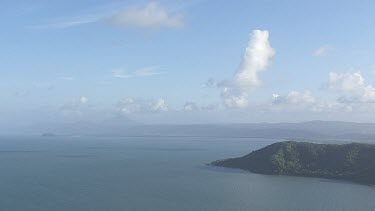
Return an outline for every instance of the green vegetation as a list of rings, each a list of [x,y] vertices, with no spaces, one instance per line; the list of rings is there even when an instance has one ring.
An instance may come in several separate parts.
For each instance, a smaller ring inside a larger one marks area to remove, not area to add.
[[[211,163],[211,165],[242,169],[261,174],[284,175],[317,177],[346,180],[360,183],[375,184],[375,145],[355,143],[347,144],[318,144],[287,141],[289,142],[281,142],[270,145],[259,150],[254,151],[242,157],[215,161]]]

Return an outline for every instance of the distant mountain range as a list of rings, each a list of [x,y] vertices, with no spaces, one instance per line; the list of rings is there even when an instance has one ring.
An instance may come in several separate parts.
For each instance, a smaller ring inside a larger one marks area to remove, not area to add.
[[[49,133],[59,135],[81,135],[104,136],[189,136],[212,137],[227,137],[240,138],[244,137],[255,138],[272,138],[294,140],[357,140],[370,141],[375,140],[375,123],[359,123],[331,121],[313,121],[298,123],[262,123],[240,124],[202,124],[180,125],[147,125],[121,120],[108,121],[97,123],[80,122],[51,125],[39,126],[37,133],[42,134]]]

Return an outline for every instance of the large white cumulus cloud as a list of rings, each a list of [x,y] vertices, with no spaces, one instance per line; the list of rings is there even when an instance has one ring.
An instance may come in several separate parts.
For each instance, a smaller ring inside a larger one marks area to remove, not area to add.
[[[254,87],[259,86],[261,82],[258,78],[258,73],[263,70],[267,67],[269,63],[269,59],[275,54],[275,50],[270,46],[269,37],[269,31],[254,30],[251,35],[251,38],[245,50],[241,64],[239,68],[236,72],[234,76],[234,81],[244,88],[249,87]]]
[[[361,73],[362,72],[357,72],[339,73],[331,72],[329,75],[328,85],[330,89],[335,91],[340,94],[339,101],[347,103],[375,103],[375,88],[371,85],[366,84],[365,80]]]
[[[268,67],[270,58],[275,55],[275,50],[271,46],[269,40],[269,32],[265,30],[255,30],[251,33],[251,37],[247,47],[246,48],[240,65],[234,75],[232,79],[221,82],[219,85],[222,89],[221,97],[222,97],[224,105],[228,107],[246,107],[248,104],[248,95],[252,90],[261,85],[261,81],[258,76],[259,72],[263,71]]]

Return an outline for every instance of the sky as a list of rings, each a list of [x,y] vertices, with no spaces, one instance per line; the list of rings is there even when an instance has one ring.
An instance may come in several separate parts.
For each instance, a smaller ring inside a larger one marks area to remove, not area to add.
[[[158,1],[66,0],[62,1],[38,0],[2,0],[0,10],[1,31],[0,36],[0,105],[1,125],[12,125],[63,122],[98,121],[121,118],[136,122],[153,124],[234,123],[257,122],[294,122],[314,120],[333,120],[363,122],[374,122],[375,112],[375,26],[374,1],[304,1],[290,0],[270,1],[240,0],[236,1],[212,0],[162,0]]]

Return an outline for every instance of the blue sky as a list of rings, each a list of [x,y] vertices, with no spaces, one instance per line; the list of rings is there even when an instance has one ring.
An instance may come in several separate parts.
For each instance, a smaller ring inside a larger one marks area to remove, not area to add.
[[[4,0],[0,9],[0,21],[2,28],[0,36],[0,95],[2,99],[0,106],[3,120],[16,119],[33,122],[95,120],[117,115],[137,121],[149,123],[194,123],[217,122],[303,121],[316,119],[356,121],[372,121],[374,116],[375,86],[375,41],[375,16],[373,12],[375,1],[218,1],[204,0],[182,1],[94,1],[49,1],[45,0],[23,1]],[[265,65],[257,69],[251,61],[254,56],[264,53],[255,46],[268,45],[268,54],[262,58]],[[254,83],[253,78],[241,80],[240,71],[255,76],[260,83]],[[246,47],[250,48],[247,61]]]

